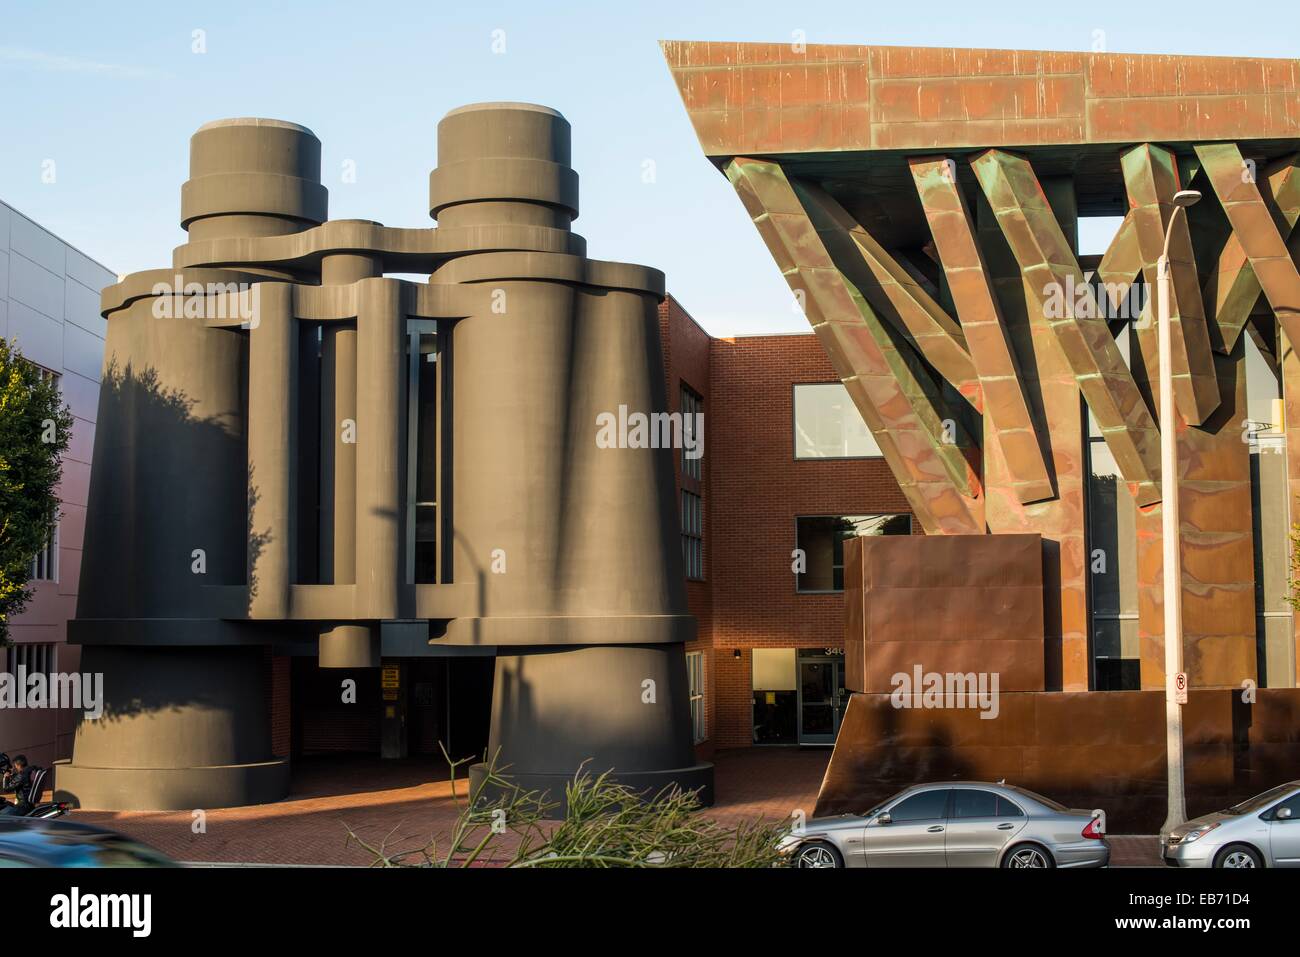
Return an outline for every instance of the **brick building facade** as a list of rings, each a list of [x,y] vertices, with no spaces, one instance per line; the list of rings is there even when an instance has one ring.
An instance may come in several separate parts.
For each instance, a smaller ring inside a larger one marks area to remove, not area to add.
[[[731,338],[712,338],[671,295],[659,307],[669,408],[681,412],[684,387],[701,396],[705,418],[702,476],[698,481],[684,474],[682,452],[676,453],[678,490],[698,493],[703,499],[703,577],[688,582],[689,608],[698,621],[698,635],[687,651],[703,653],[704,741],[697,745],[703,757],[720,748],[747,747],[755,741],[755,649],[837,650],[843,643],[843,601],[840,592],[800,592],[793,569],[797,518],[807,516],[911,515],[905,500],[883,457],[796,458],[794,418],[795,385],[840,383],[815,334],[760,335]]]

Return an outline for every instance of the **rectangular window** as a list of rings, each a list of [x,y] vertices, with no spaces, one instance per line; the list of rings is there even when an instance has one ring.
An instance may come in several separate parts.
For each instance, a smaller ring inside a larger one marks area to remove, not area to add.
[[[24,360],[32,368],[34,368],[42,382],[53,382],[57,387],[61,379],[59,374],[42,366],[32,363],[28,360]]]
[[[796,459],[875,457],[883,454],[842,383],[836,383],[798,384],[794,385],[794,454]]]
[[[682,453],[682,471],[685,476],[699,482],[702,478],[702,448],[696,448],[696,427],[697,417],[703,415],[703,398],[683,383],[680,392],[680,410],[682,417],[683,448]],[[687,454],[691,449],[693,457]]]
[[[44,548],[34,557],[32,561],[30,578],[34,581],[41,581],[58,582],[58,537],[59,528],[57,520],[49,540]]]
[[[7,671],[13,675],[17,675],[20,666],[26,669],[26,675],[30,676],[38,673],[50,676],[55,672],[57,662],[56,645],[52,643],[33,643],[31,644],[14,644],[9,647],[7,657]]]
[[[407,320],[407,363],[407,437],[408,441],[406,529],[407,560],[406,579],[408,583],[436,583],[438,579],[438,519],[439,445],[444,436],[439,423],[442,406],[438,398],[442,383],[439,370],[441,347],[436,320]]]
[[[911,516],[907,514],[888,514],[884,515],[834,516],[803,516],[796,519],[796,542],[803,569],[797,573],[797,591],[802,592],[839,592],[843,590],[844,542],[853,536],[898,535],[911,535]]]
[[[693,740],[697,744],[705,740],[706,734],[704,692],[704,656],[702,652],[687,652],[686,657],[688,676],[690,709],[693,732]]]
[[[58,573],[58,519],[44,548],[33,557],[30,578],[35,581],[47,581],[56,582]],[[32,364],[42,382],[51,382],[58,386],[60,381],[60,375],[43,367]]]
[[[686,577],[691,580],[704,580],[703,562],[703,517],[702,498],[698,495],[683,489],[681,493],[681,536]]]
[[[1126,491],[1119,467],[1094,415],[1084,402],[1089,428],[1086,446],[1087,466],[1085,473],[1086,517],[1090,576],[1088,594],[1091,613],[1093,690],[1137,690],[1140,686],[1140,658],[1138,592],[1136,571],[1139,515],[1131,495]],[[1132,367],[1134,330],[1130,322],[1119,328],[1115,344],[1126,367]]]

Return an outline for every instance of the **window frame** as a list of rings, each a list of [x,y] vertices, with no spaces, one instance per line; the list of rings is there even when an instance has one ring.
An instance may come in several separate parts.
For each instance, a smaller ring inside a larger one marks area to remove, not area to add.
[[[47,582],[57,584],[59,580],[59,535],[62,515],[60,511],[56,513],[49,539],[40,551],[31,558],[29,581],[34,582]],[[25,358],[22,361],[35,370],[41,381],[53,383],[61,396],[62,374]],[[44,556],[47,574],[41,576],[41,560]]]
[[[797,411],[797,396],[799,388],[835,385],[843,386],[842,380],[799,382],[791,383],[791,411],[790,432],[792,461],[800,462],[870,461],[884,458],[883,450],[879,450],[876,454],[866,455],[802,456],[798,453],[796,441],[798,420]],[[879,448],[875,437],[864,421],[868,434]],[[852,405],[852,399],[845,386],[845,393]]]
[[[986,788],[972,787],[953,787],[948,816],[949,820],[975,820],[983,818],[994,818],[999,817],[999,802],[1004,799],[996,792]],[[961,794],[983,795],[992,799],[992,812],[985,814],[957,814],[959,798]]]
[[[704,472],[703,463],[704,457],[702,448],[700,456],[692,459],[687,457],[684,438],[688,427],[688,415],[704,414],[704,397],[683,380],[679,379],[679,412],[681,420],[683,439],[683,446],[680,450],[680,469],[682,476],[702,485]]]
[[[403,516],[403,578],[407,585],[441,583],[445,564],[442,550],[445,544],[443,511],[441,507],[443,448],[447,433],[444,417],[447,413],[443,391],[445,387],[447,328],[439,320],[407,318],[403,331],[405,372],[403,423],[407,454]],[[422,501],[417,498],[419,467],[419,403],[420,365],[422,361],[434,365],[434,386],[433,457],[435,495],[433,501]],[[433,581],[416,581],[419,511],[431,509],[433,516]],[[421,340],[426,337],[433,339],[431,359],[422,360]]]
[[[947,821],[951,819],[950,815],[953,798],[953,788],[949,786],[939,788],[932,788],[911,792],[905,795],[888,807],[884,808],[882,813],[889,813],[891,818],[891,824],[913,824],[928,821]],[[911,800],[932,794],[941,790],[945,796],[941,814],[937,817],[914,818],[901,821],[894,817],[896,809]]]
[[[681,488],[679,495],[680,518],[679,522],[683,553],[683,563],[686,581],[705,581],[704,546],[704,519],[703,496],[696,492],[686,488]],[[692,499],[695,505],[687,505]]]
[[[997,806],[998,812],[996,816],[1008,818],[1023,818],[1028,817],[1027,812],[1018,803],[1002,794],[997,794],[998,802]],[[1003,804],[1008,805],[1013,811],[1006,813],[1003,812]]]
[[[909,512],[868,513],[867,514],[847,515],[840,513],[818,514],[798,514],[794,516],[794,548],[800,550],[799,523],[801,519],[837,519],[846,520],[880,518],[892,518],[902,516],[908,518],[908,536],[914,533],[914,515]],[[845,588],[815,589],[805,589],[800,586],[801,574],[795,573],[795,593],[799,595],[832,595],[843,594]],[[832,583],[834,575],[834,557],[832,552]],[[842,563],[839,568],[843,569]]]
[[[6,649],[6,667],[9,674],[17,676],[19,666],[25,667],[27,675],[44,674],[48,679],[57,673],[58,651],[59,642],[15,642]]]
[[[52,528],[50,537],[46,544],[31,560],[29,579],[32,582],[50,583],[57,584],[59,580],[60,567],[59,558],[59,545],[61,518],[61,514],[56,517]],[[42,574],[42,565],[44,565],[45,574]]]
[[[688,678],[688,698],[692,723],[693,743],[699,744],[707,740],[707,714],[705,704],[705,692],[704,677],[706,665],[703,650],[685,652]]]

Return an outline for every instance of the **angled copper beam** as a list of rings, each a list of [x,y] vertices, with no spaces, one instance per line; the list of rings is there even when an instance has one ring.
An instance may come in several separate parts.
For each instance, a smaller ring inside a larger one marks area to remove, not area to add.
[[[1300,343],[1300,276],[1279,227],[1252,177],[1246,174],[1248,167],[1235,143],[1217,143],[1195,146],[1196,151],[1255,277],[1291,343]]]
[[[984,532],[981,480],[959,445],[965,439],[955,419],[939,414],[944,405],[938,389],[920,360],[905,343],[896,344],[886,323],[874,312],[859,290],[837,269],[779,164],[740,157],[730,161],[725,171],[758,230],[881,449],[911,507],[927,534],[980,534]]]
[[[979,377],[985,414],[992,416],[995,434],[1011,471],[1016,498],[1023,504],[1050,498],[1055,494],[1038,435],[1020,383],[1019,373],[1006,324],[994,293],[986,263],[976,239],[973,220],[954,175],[955,166],[949,157],[909,159],[909,164],[958,316]]]
[[[1126,213],[1117,231],[1096,270],[1098,279],[1109,300],[1112,318],[1119,313],[1130,294],[1135,281],[1143,269],[1143,253],[1138,241],[1136,217],[1133,208]],[[1181,155],[1177,160],[1179,182],[1185,186],[1190,183],[1200,169],[1199,159]],[[1211,335],[1212,346],[1220,351],[1220,341]],[[1131,316],[1121,316],[1121,321],[1136,318]]]
[[[1142,272],[1143,264],[1142,250],[1139,245],[1134,211],[1130,208],[1105,253],[1097,270],[1098,277],[1114,311],[1118,310],[1129,294],[1136,277]]]
[[[994,148],[977,155],[971,165],[1046,322],[1067,357],[1078,384],[1123,475],[1140,506],[1160,501],[1158,429],[1123,359],[1060,226],[1031,167],[1027,160]],[[1076,309],[1074,294],[1083,285],[1083,310]]]
[[[1171,289],[1170,303],[1171,363],[1176,406],[1188,424],[1199,425],[1206,421],[1220,404],[1220,395],[1186,214],[1174,222],[1169,245]],[[1173,197],[1181,188],[1179,167],[1173,153],[1159,146],[1141,144],[1121,154],[1121,162],[1143,275],[1149,290],[1158,288],[1157,270],[1170,218],[1174,212]],[[1150,320],[1154,302],[1149,296],[1143,314],[1144,326]]]
[[[938,372],[978,411],[982,411],[979,379],[962,329],[916,280],[908,270],[891,256],[829,193],[816,185],[795,181],[791,185],[832,259],[846,278],[862,292],[875,310],[889,321]]]
[[[1215,266],[1206,279],[1203,298],[1211,309],[1222,339],[1222,352],[1230,352],[1258,300],[1261,288],[1235,229],[1229,236]],[[1300,152],[1286,158],[1271,166],[1265,175],[1271,197],[1273,218],[1282,239],[1290,236],[1300,216]],[[1238,175],[1249,175],[1248,168],[1241,167]]]

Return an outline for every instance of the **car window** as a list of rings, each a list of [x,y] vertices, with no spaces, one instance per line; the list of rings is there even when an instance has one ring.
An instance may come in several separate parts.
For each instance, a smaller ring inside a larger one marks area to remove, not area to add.
[[[892,823],[940,819],[945,818],[949,789],[938,789],[918,793],[906,798],[889,810]]]
[[[959,788],[953,790],[953,804],[951,818],[971,818],[992,817],[997,816],[998,796],[992,792],[981,790]]]
[[[1230,807],[1223,813],[1236,814],[1245,814],[1260,810],[1286,794],[1293,788],[1295,784],[1286,784],[1278,786]]]
[[[904,789],[893,794],[888,798],[878,803],[861,816],[872,817],[880,812],[891,803],[897,800],[901,795],[905,793],[907,789]]]
[[[1025,815],[1023,810],[1013,802],[1003,796],[998,796],[998,808],[996,816],[1005,818],[1016,817],[1024,817]]]

